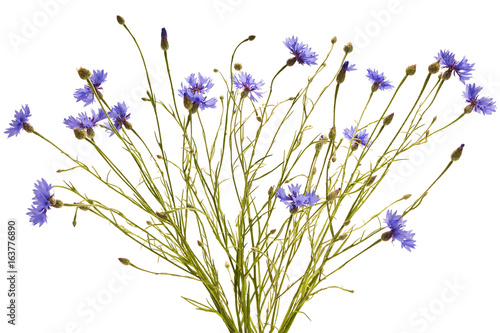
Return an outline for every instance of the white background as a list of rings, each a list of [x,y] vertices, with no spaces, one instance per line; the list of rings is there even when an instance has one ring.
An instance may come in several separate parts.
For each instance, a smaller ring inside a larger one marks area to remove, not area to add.
[[[417,63],[417,73],[407,86],[408,93],[392,111],[407,110],[426,74],[426,69],[440,48],[446,48],[477,63],[473,81],[484,87],[483,93],[498,100],[500,88],[497,6],[486,0],[466,1],[385,0],[367,1],[252,1],[248,0],[138,1],[28,0],[1,4],[1,99],[0,128],[6,128],[21,104],[29,104],[33,115],[31,122],[37,130],[83,158],[97,158],[62,125],[62,119],[82,110],[82,104],[76,104],[71,93],[83,84],[74,71],[79,66],[110,72],[103,90],[111,103],[127,100],[135,127],[147,132],[145,115],[152,111],[139,102],[146,85],[136,48],[123,28],[116,23],[116,13],[123,16],[142,46],[152,72],[158,98],[169,101],[167,78],[159,45],[160,29],[165,26],[169,35],[171,64],[176,88],[191,71],[213,76],[212,68],[227,68],[233,47],[251,33],[258,38],[240,51],[243,68],[267,82],[289,56],[281,40],[296,34],[324,58],[332,36],[337,35],[340,47],[350,40],[355,45],[351,60],[360,70],[348,74],[339,109],[346,128],[358,116],[370,88],[364,76],[368,66],[382,70],[394,83],[399,81],[407,64]],[[418,196],[448,162],[451,151],[465,142],[464,156],[431,191],[419,210],[408,215],[409,224],[416,233],[417,249],[411,253],[385,242],[346,267],[332,282],[357,292],[353,294],[332,290],[316,297],[303,309],[312,321],[299,315],[292,332],[382,332],[399,333],[428,332],[497,332],[500,294],[498,266],[499,193],[497,132],[500,124],[499,115],[485,116],[473,113],[396,167],[390,183],[380,190],[380,205],[406,192]],[[180,295],[202,300],[207,296],[196,284],[148,274],[123,267],[115,258],[126,257],[146,268],[162,271],[155,259],[103,221],[81,213],[76,228],[71,225],[73,210],[50,210],[48,223],[40,228],[31,226],[25,213],[31,202],[33,182],[43,177],[53,184],[60,184],[64,178],[54,172],[67,161],[42,141],[24,132],[16,138],[1,137],[1,214],[2,228],[1,267],[5,267],[5,223],[9,217],[18,219],[19,306],[17,327],[6,326],[6,280],[0,282],[1,325],[11,332],[224,332],[224,325],[213,315],[197,312]],[[463,85],[453,76],[432,112],[444,123],[459,115],[465,105],[462,97]],[[302,84],[313,69],[296,65],[282,76],[281,85]],[[388,99],[391,93],[378,92],[371,111],[376,114]],[[212,96],[224,93],[218,80]],[[101,137],[104,147],[111,149],[113,144]],[[71,180],[85,182],[78,174]],[[319,131],[326,131],[319,121]]]

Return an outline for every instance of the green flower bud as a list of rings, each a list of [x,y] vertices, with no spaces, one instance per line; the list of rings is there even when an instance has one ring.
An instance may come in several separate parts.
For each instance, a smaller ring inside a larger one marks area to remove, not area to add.
[[[384,233],[381,236],[381,240],[383,241],[387,241],[391,239],[392,237],[392,231],[388,231]]]
[[[451,77],[452,71],[453,70],[449,69],[447,70],[443,73],[442,78],[443,80],[447,80]]]
[[[415,74],[416,70],[416,64],[415,64],[408,66],[406,69],[406,75],[411,76]]]
[[[85,139],[86,137],[86,130],[84,129],[75,128],[73,129],[75,137],[79,140]]]
[[[331,39],[331,43],[334,44],[337,42],[337,37],[335,36]]]
[[[87,211],[91,208],[88,206],[78,206],[79,209],[83,211]]]
[[[118,259],[122,264],[128,266],[126,265],[130,265],[130,260],[125,258],[118,258]]]
[[[438,60],[430,65],[429,64],[428,70],[430,74],[434,74],[438,72],[440,68],[440,60]]]
[[[214,73],[218,73],[220,71],[218,69],[214,68],[213,71]]]
[[[248,97],[249,93],[249,91],[247,91],[246,89],[241,92],[241,97],[242,99]]]
[[[256,116],[256,120],[261,123],[262,123],[262,117],[258,116]]]
[[[155,212],[156,216],[161,219],[163,220],[167,220],[167,216],[166,212],[157,212],[159,211]]]
[[[255,35],[250,35],[248,38],[249,41],[253,41],[256,37]]]
[[[125,22],[124,18],[118,15],[117,16],[117,21],[120,25],[124,25],[125,23]]]
[[[34,129],[32,125],[26,122],[24,123],[23,124],[23,128],[26,132],[31,133],[35,132],[34,131]]]
[[[225,264],[225,268],[228,269],[230,268],[230,265],[228,261],[226,261]]]
[[[63,203],[61,200],[54,200],[54,203],[52,203],[52,199],[54,198],[51,198],[51,206],[55,208],[59,208],[63,207],[64,204]]]
[[[462,144],[452,153],[451,158],[452,161],[458,161],[460,158],[461,157],[464,145],[465,144]]]
[[[347,238],[347,234],[346,233],[341,235],[338,237],[338,240],[345,240]]]
[[[366,181],[366,186],[369,186],[373,184],[377,176],[378,175],[373,175],[370,179]]]
[[[329,132],[328,137],[330,141],[334,142],[336,137],[336,128],[335,126],[331,128]]]
[[[242,64],[238,63],[235,63],[234,65],[234,69],[237,71],[241,71],[242,67]]]
[[[351,220],[348,220],[344,222],[343,225],[345,227],[346,227],[350,224]]]
[[[93,139],[95,136],[95,132],[93,128],[90,127],[86,129],[86,134],[88,138]]]
[[[407,194],[402,197],[404,199],[402,200],[406,200],[410,198],[411,196],[411,194]]]
[[[271,186],[268,191],[268,195],[269,197],[273,196],[275,192],[274,190],[274,186]]]
[[[123,121],[123,126],[128,130],[132,130],[133,127],[131,123],[126,120]]]
[[[292,58],[291,58],[286,61],[286,65],[290,67],[294,65],[296,61],[296,58],[294,57]]]
[[[385,117],[383,121],[383,125],[386,126],[390,125],[390,124],[392,121],[394,117],[394,113],[391,113],[391,114]]]
[[[353,46],[350,42],[348,43],[344,46],[343,51],[347,54],[352,52],[353,50]]]
[[[185,95],[183,99],[183,104],[186,109],[189,110],[193,107],[193,104],[190,98],[186,95]]]
[[[336,78],[336,82],[339,84],[341,84],[345,81],[346,73],[347,70],[344,68],[342,68]]]
[[[77,69],[77,72],[79,76],[82,80],[86,80],[90,78],[91,76],[91,72],[88,70],[82,67],[81,67]]]
[[[199,247],[203,247],[204,245],[201,241],[197,240],[197,244]]]
[[[327,201],[330,202],[336,199],[338,196],[340,192],[340,188],[337,189],[329,193],[326,198]]]
[[[272,229],[271,231],[270,229],[270,234],[274,234],[276,231],[276,229]]]

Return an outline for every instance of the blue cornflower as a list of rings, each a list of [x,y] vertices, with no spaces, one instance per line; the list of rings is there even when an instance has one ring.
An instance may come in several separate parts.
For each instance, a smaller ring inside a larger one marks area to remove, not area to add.
[[[88,116],[86,112],[79,113],[77,117],[71,116],[65,118],[63,122],[68,128],[73,129],[77,128],[80,129],[90,129],[96,126],[99,121],[106,119],[106,115],[102,109],[99,109],[97,113],[93,110],[91,110],[92,116]]]
[[[478,98],[478,94],[483,88],[474,84],[467,84],[465,92],[463,94],[469,104],[466,108],[467,114],[473,110],[484,115],[491,114],[496,111],[496,104],[493,99],[488,97],[484,97]],[[471,110],[468,113],[467,110]]]
[[[293,36],[290,38],[288,38],[283,42],[290,51],[295,57],[290,59],[287,63],[289,66],[293,65],[296,61],[301,65],[305,64],[309,65],[317,65],[316,61],[318,58],[318,54],[312,52],[310,47],[306,44],[298,42],[298,37]]]
[[[390,81],[386,80],[386,77],[385,77],[383,72],[379,73],[378,72],[377,70],[371,69],[367,69],[368,74],[366,76],[372,83],[372,90],[373,92],[379,89],[383,91],[384,90],[388,90],[394,88],[390,82]]]
[[[239,89],[243,89],[243,97],[249,96],[253,102],[257,102],[257,98],[262,98],[263,91],[259,91],[265,84],[263,80],[257,83],[256,82],[252,75],[245,72],[243,72],[234,75],[233,78],[234,85]]]
[[[397,211],[392,212],[391,210],[388,210],[386,214],[384,221],[391,230],[383,234],[382,237],[383,240],[388,240],[392,238],[392,241],[397,240],[401,242],[401,247],[406,249],[411,252],[411,249],[415,249],[416,241],[412,238],[415,234],[411,231],[403,230],[404,227],[406,227],[406,220],[403,220],[401,215],[397,215]]]
[[[301,185],[295,185],[291,184],[288,187],[290,194],[286,194],[285,190],[282,187],[278,188],[276,196],[279,198],[281,202],[285,203],[288,208],[292,214],[296,213],[300,207],[310,205],[308,206],[312,206],[317,203],[320,199],[318,195],[317,196],[313,190],[311,190],[304,195],[299,193]]]
[[[5,130],[4,133],[7,134],[9,139],[12,136],[17,136],[20,132],[22,128],[30,132],[34,131],[32,127],[28,122],[28,120],[31,115],[28,105],[23,105],[19,111],[15,111],[14,120],[10,123],[10,127]]]
[[[77,101],[82,101],[86,104],[83,106],[86,106],[93,103],[95,97],[93,92],[90,86],[86,85],[85,84],[84,88],[79,88],[75,91],[74,96]],[[94,70],[89,80],[91,81],[97,93],[101,96],[101,91],[102,89],[101,84],[106,81],[107,75],[103,70]]]
[[[357,70],[354,64],[350,65],[349,66],[349,61],[345,61],[343,64],[341,69],[338,75],[337,74],[336,82],[340,84],[344,82],[346,76],[346,72]]]
[[[120,104],[118,101],[117,105],[113,106],[111,110],[108,114],[111,120],[113,120],[114,127],[115,127],[118,132],[122,127],[123,126],[128,129],[132,129],[132,125],[127,121],[130,117],[130,113],[126,113],[128,108],[124,102]],[[110,134],[111,137],[114,133],[109,128]]]
[[[47,218],[46,213],[51,207],[51,200],[53,200],[53,195],[50,194],[50,190],[54,187],[49,184],[42,178],[34,184],[35,188],[33,191],[35,195],[32,206],[28,210],[27,216],[30,216],[30,221],[33,225],[37,225],[41,226],[47,222]]]
[[[473,71],[474,64],[469,64],[467,59],[465,57],[458,63],[455,58],[455,54],[447,50],[441,50],[435,58],[441,62],[442,67],[447,69],[443,74],[443,79],[448,79],[452,73],[458,75],[461,82],[465,84],[465,81],[469,80],[472,76],[471,71]]]
[[[345,138],[353,141],[352,145],[352,149],[355,150],[357,149],[359,144],[363,146],[370,146],[371,142],[368,143],[369,138],[369,134],[367,132],[365,128],[357,133],[356,134],[357,127],[352,126],[349,128],[345,128],[343,132]]]
[[[181,82],[181,89],[178,90],[179,96],[185,99],[184,106],[188,105],[187,101],[191,104],[189,109],[194,111],[195,113],[199,106],[203,111],[206,108],[214,108],[217,101],[216,97],[208,99],[205,95],[213,86],[212,79],[209,77],[205,77],[198,73],[198,77],[193,73],[185,79],[189,85],[185,86]]]

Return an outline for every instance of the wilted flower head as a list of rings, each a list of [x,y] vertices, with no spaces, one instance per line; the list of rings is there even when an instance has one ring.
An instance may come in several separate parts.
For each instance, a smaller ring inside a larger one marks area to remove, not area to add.
[[[493,99],[488,97],[484,97],[478,98],[478,94],[483,88],[474,84],[467,84],[465,92],[463,94],[469,104],[469,107],[473,110],[484,115],[488,115],[496,111],[496,104]]]
[[[262,98],[263,91],[260,91],[265,84],[263,80],[257,83],[251,74],[244,72],[233,75],[233,81],[235,86],[239,89],[243,89],[243,91],[253,102],[257,102],[257,98]]]
[[[438,54],[435,58],[441,61],[442,68],[446,69],[445,75],[451,75],[452,73],[458,75],[461,82],[465,84],[465,81],[469,80],[472,76],[471,72],[473,71],[474,64],[469,64],[467,59],[464,57],[459,63],[455,58],[455,54],[447,50],[440,50]]]
[[[397,215],[397,211],[392,212],[391,210],[387,210],[386,217],[384,220],[390,230],[387,235],[387,239],[392,238],[392,241],[397,240],[401,242],[401,247],[406,249],[411,252],[411,250],[415,248],[416,242],[413,238],[415,234],[411,231],[403,230],[406,225],[406,220],[403,220],[401,215]]]
[[[109,116],[113,121],[113,123],[117,131],[119,131],[122,127],[123,126],[127,127],[129,125],[128,120],[130,117],[130,113],[126,113],[128,108],[124,102],[122,103],[117,102],[117,105],[113,106],[111,110],[108,114]],[[114,134],[111,130],[110,137]]]
[[[369,138],[369,134],[367,132],[365,128],[357,133],[356,134],[357,127],[352,126],[349,128],[345,128],[343,132],[345,138],[354,142],[352,143],[360,144],[363,146],[370,146],[372,142],[368,143]]]
[[[91,110],[93,116],[88,116],[86,112],[79,113],[77,117],[71,116],[65,118],[63,122],[68,128],[73,129],[77,128],[80,129],[89,129],[95,127],[100,120],[106,119],[106,115],[102,109],[98,109],[97,113],[93,110]]]
[[[91,87],[85,84],[84,88],[79,88],[75,91],[74,96],[77,101],[82,101],[86,104],[83,105],[86,106],[93,103],[95,98],[94,93]],[[101,84],[106,81],[107,75],[103,70],[94,70],[90,80],[93,86],[97,93],[100,93],[100,90],[102,90]]]
[[[288,187],[290,194],[286,194],[285,190],[282,187],[278,188],[276,196],[280,199],[280,201],[286,204],[287,208],[291,211],[295,211],[299,208],[303,206],[308,206],[306,205],[312,206],[318,202],[320,198],[313,190],[310,191],[304,195],[299,193],[301,185],[296,185],[291,184]]]
[[[294,56],[294,58],[299,64],[316,65],[316,61],[319,56],[314,52],[312,52],[310,47],[306,44],[298,42],[298,37],[293,36],[287,39],[283,42],[290,51]]]
[[[10,127],[5,130],[3,133],[8,134],[8,138],[12,137],[13,136],[17,136],[20,132],[26,125],[24,124],[28,124],[28,120],[31,115],[28,105],[23,105],[19,111],[15,111],[14,120],[10,123]]]
[[[196,109],[198,106],[202,111],[206,108],[214,108],[217,101],[216,97],[208,99],[205,95],[213,86],[212,79],[209,77],[205,77],[198,73],[198,77],[193,73],[185,79],[188,83],[188,86],[184,86],[181,82],[181,89],[178,90],[180,97],[188,98]]]
[[[366,77],[370,80],[372,84],[377,86],[377,88],[383,91],[384,90],[388,90],[394,88],[391,83],[390,81],[386,80],[386,77],[385,77],[383,72],[379,73],[377,70],[371,69],[367,69],[367,73]]]
[[[42,178],[34,184],[35,188],[33,191],[35,195],[33,198],[33,202],[32,206],[28,210],[27,216],[30,216],[30,221],[33,225],[37,225],[41,226],[48,221],[47,220],[46,212],[50,209],[51,205],[51,198],[54,196],[50,194],[50,190],[54,187],[49,184]]]

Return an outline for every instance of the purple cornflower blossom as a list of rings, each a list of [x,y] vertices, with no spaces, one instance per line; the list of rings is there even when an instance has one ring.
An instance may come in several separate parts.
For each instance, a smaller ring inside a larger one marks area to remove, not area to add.
[[[371,81],[372,85],[372,91],[375,91],[379,89],[383,91],[384,90],[389,90],[393,88],[394,88],[390,81],[386,79],[383,72],[379,73],[377,70],[373,69],[367,69],[368,74],[365,76]]]
[[[403,220],[401,215],[397,215],[397,211],[392,212],[391,210],[388,210],[386,214],[384,221],[391,230],[383,234],[383,239],[388,240],[392,238],[392,241],[397,240],[401,242],[401,247],[406,249],[411,252],[411,250],[415,248],[416,242],[413,238],[415,234],[411,231],[403,230],[404,227],[406,227],[406,220]]]
[[[292,184],[288,186],[290,194],[286,194],[285,190],[282,187],[278,188],[276,196],[280,199],[281,202],[285,203],[287,207],[290,211],[293,214],[297,212],[299,208],[307,205],[312,206],[320,200],[319,196],[315,194],[314,190],[311,190],[304,195],[299,193],[301,185],[295,185]]]
[[[167,32],[165,28],[162,28],[161,33],[161,43],[160,43],[162,51],[167,51],[169,47]]]
[[[369,138],[369,134],[367,132],[365,128],[357,133],[356,134],[357,127],[352,126],[349,128],[345,128],[343,132],[345,138],[349,140],[352,140],[353,142],[352,146],[354,150],[358,148],[356,147],[360,144],[363,146],[370,146],[371,142],[368,143]]]
[[[80,129],[90,129],[96,126],[98,122],[107,118],[106,115],[102,109],[99,109],[97,113],[93,110],[91,110],[92,116],[88,116],[86,112],[79,113],[77,117],[71,116],[65,118],[63,122],[68,128],[73,129],[77,128]]]
[[[33,225],[37,225],[41,226],[47,222],[47,218],[46,213],[51,207],[51,201],[54,196],[50,194],[50,190],[54,187],[49,184],[42,178],[34,184],[35,188],[33,191],[35,195],[32,206],[28,210],[27,216],[30,216],[30,221]]]
[[[446,70],[443,74],[443,78],[448,79],[452,73],[458,75],[461,82],[465,84],[465,81],[469,80],[472,76],[471,72],[473,71],[474,64],[469,64],[467,59],[465,57],[458,63],[455,58],[455,54],[447,50],[440,50],[438,54],[435,58],[441,62],[442,68],[446,68]]]
[[[189,100],[192,105],[190,109],[195,111],[199,107],[202,111],[206,108],[214,108],[217,101],[216,97],[208,99],[205,95],[213,86],[212,79],[209,77],[204,77],[198,72],[198,77],[193,73],[185,79],[189,85],[185,86],[181,82],[181,89],[178,90],[179,96]]]
[[[292,66],[296,61],[302,65],[306,64],[310,66],[311,65],[317,65],[316,61],[318,58],[318,54],[312,52],[310,47],[306,44],[298,42],[298,37],[293,36],[286,39],[283,43],[290,51],[294,56],[294,58],[288,59]]]
[[[86,104],[83,105],[86,106],[93,103],[95,98],[94,93],[90,86],[86,85],[85,84],[84,88],[79,88],[75,91],[74,96],[77,101],[82,101]],[[97,93],[101,96],[101,91],[102,89],[101,84],[106,81],[107,75],[103,70],[94,70],[89,80],[91,81],[93,86]]]
[[[233,76],[233,80],[235,87],[239,89],[243,89],[242,97],[249,96],[252,102],[257,102],[257,98],[262,98],[262,94],[265,92],[259,91],[265,84],[263,80],[257,83],[255,79],[252,76],[252,75],[245,72],[238,73]]]
[[[28,122],[28,120],[31,115],[28,105],[23,105],[19,111],[15,110],[14,120],[10,122],[10,127],[5,130],[3,133],[8,134],[8,138],[13,137],[11,136],[16,136],[20,133],[21,129],[29,130],[33,130],[31,126]]]
[[[117,105],[113,106],[108,114],[109,118],[114,121],[113,122],[114,126],[118,132],[123,126],[126,128],[131,130],[132,126],[128,121],[130,117],[130,113],[126,113],[128,108],[124,102],[122,103],[118,102]],[[110,132],[110,136],[114,135],[114,131],[113,133],[109,127],[108,130]]]
[[[496,104],[493,99],[488,97],[484,97],[478,98],[478,94],[483,88],[474,84],[467,84],[466,89],[463,94],[469,104],[466,108],[467,109],[471,110],[468,112],[475,111],[484,115],[488,115],[496,111]]]

